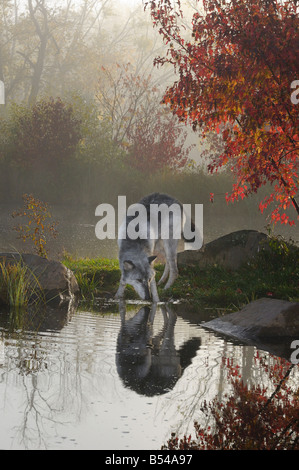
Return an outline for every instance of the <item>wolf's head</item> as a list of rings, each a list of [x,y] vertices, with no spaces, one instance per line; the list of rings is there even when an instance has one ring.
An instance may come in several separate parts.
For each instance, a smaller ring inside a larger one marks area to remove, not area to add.
[[[123,283],[131,285],[135,290],[142,300],[150,300],[151,296],[150,283],[155,275],[155,271],[152,264],[156,257],[157,256],[153,256],[149,257],[145,256],[144,258],[136,260],[137,259],[131,260],[127,259],[123,261],[122,278]]]

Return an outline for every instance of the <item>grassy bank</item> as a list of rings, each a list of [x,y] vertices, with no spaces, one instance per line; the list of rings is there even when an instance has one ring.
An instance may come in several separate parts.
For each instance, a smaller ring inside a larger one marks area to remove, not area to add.
[[[255,260],[235,271],[216,265],[205,268],[193,267],[181,267],[179,277],[171,288],[165,292],[162,288],[158,288],[161,302],[173,299],[181,299],[196,305],[215,310],[236,310],[251,301],[263,297],[269,297],[294,301],[299,301],[299,248],[294,245],[290,245],[279,239],[273,239],[269,250],[261,251]],[[117,289],[120,276],[120,272],[117,260],[105,259],[74,259],[70,256],[66,256],[62,262],[73,271],[78,281],[83,299],[88,300],[98,297],[113,297]],[[131,287],[127,285],[126,292],[126,299],[139,299]],[[157,281],[161,277],[164,267],[163,265],[156,265]]]

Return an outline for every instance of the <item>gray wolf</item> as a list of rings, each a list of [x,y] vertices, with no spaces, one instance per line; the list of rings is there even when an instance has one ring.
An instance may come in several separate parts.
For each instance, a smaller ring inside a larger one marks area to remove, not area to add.
[[[119,299],[123,298],[125,288],[128,283],[133,287],[142,300],[159,301],[153,264],[159,252],[166,258],[165,268],[159,284],[166,282],[165,289],[170,287],[178,276],[177,259],[177,253],[181,241],[186,239],[183,230],[186,219],[183,209],[183,205],[176,199],[166,194],[154,193],[141,199],[136,207],[143,216],[137,218],[127,213],[126,217],[119,229],[118,239],[119,253],[119,261],[121,272],[120,285],[115,297]],[[136,231],[129,233],[132,223]],[[138,228],[137,236],[135,235]]]

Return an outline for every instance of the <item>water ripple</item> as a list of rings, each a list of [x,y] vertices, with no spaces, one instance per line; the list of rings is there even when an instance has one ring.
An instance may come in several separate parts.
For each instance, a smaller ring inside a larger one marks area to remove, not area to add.
[[[229,357],[244,365],[246,380],[266,383],[267,377],[257,372],[254,363],[255,348],[231,343],[203,329],[196,317],[190,320],[190,315],[178,314],[160,305],[151,322],[147,306],[131,306],[125,317],[120,313],[77,311],[63,321],[55,321],[55,328],[41,328],[37,331],[27,330],[10,331],[8,323],[3,321],[0,328],[0,440],[2,449],[33,449],[147,449],[158,448],[167,441],[172,430],[184,432],[192,430],[193,419],[199,419],[199,407],[204,399],[209,400],[216,396],[221,397],[230,389],[223,367],[223,356]]]

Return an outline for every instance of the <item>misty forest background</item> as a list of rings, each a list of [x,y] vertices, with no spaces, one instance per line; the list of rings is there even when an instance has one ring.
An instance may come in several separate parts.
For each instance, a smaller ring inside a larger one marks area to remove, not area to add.
[[[151,191],[165,192],[175,196],[185,203],[204,203],[204,226],[221,216],[247,219],[251,228],[256,228],[252,220],[257,220],[260,227],[266,226],[267,213],[259,214],[258,203],[263,197],[263,191],[228,206],[224,195],[231,190],[233,178],[229,169],[210,176],[206,170],[210,155],[221,152],[221,140],[217,134],[212,134],[203,141],[200,135],[179,122],[161,102],[167,84],[171,84],[176,78],[172,67],[153,67],[154,58],[166,51],[159,33],[153,28],[148,11],[144,11],[142,1],[129,2],[110,0],[69,0],[54,2],[42,0],[2,0],[0,15],[0,78],[5,84],[5,105],[0,106],[0,203],[22,205],[22,194],[29,193],[53,205],[87,207],[93,216],[97,205],[104,202],[117,205],[117,195],[126,195],[128,205]],[[214,204],[210,200],[210,193],[214,193]]]

